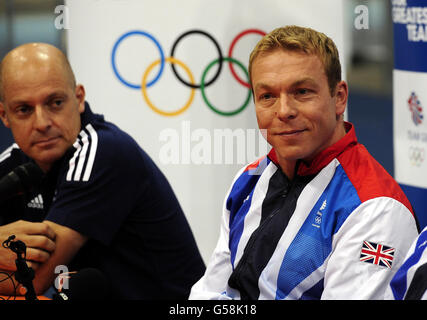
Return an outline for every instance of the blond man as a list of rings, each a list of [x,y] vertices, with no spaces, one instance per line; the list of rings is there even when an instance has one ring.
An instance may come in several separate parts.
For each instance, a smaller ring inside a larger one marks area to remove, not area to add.
[[[383,299],[385,290],[393,275],[402,263],[410,244],[417,235],[416,221],[411,205],[393,178],[373,159],[364,146],[358,143],[353,125],[343,120],[348,98],[348,86],[342,79],[338,52],[333,41],[324,34],[308,28],[289,26],[271,31],[257,44],[250,57],[249,69],[258,125],[267,132],[267,140],[272,147],[268,155],[245,167],[237,174],[225,199],[219,241],[209,263],[205,274],[192,288],[190,299]]]

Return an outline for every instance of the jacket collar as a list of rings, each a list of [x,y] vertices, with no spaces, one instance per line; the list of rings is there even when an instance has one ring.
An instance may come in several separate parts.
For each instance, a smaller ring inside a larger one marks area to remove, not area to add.
[[[352,146],[358,144],[357,139],[354,127],[350,122],[345,122],[346,135],[334,144],[318,153],[313,160],[309,163],[302,161],[298,161],[297,166],[297,174],[301,176],[311,175],[317,173],[330,163],[333,159],[338,157],[343,151]],[[274,148],[269,151],[268,158],[269,156],[270,160],[278,166],[278,159]]]

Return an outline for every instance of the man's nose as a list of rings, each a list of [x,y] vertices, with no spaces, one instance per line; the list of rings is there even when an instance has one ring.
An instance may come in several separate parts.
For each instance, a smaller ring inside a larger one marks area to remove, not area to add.
[[[285,121],[290,119],[294,119],[297,115],[298,113],[298,109],[295,101],[285,93],[282,93],[278,102],[278,105],[276,111],[277,116],[280,120]]]
[[[47,110],[42,106],[36,106],[34,114],[35,117],[34,122],[34,128],[40,131],[45,131],[49,129],[51,127],[52,123],[51,118]]]

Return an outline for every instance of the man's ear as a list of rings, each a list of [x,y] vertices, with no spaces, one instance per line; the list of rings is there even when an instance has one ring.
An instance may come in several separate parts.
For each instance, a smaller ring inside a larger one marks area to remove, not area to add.
[[[4,125],[8,128],[10,128],[10,126],[6,112],[5,108],[4,103],[0,101],[0,117]]]
[[[345,81],[341,81],[337,84],[335,92],[335,99],[336,115],[338,116],[343,115],[346,109],[348,98],[348,86],[346,82]]]
[[[78,101],[79,106],[78,107],[79,113],[83,113],[85,109],[85,89],[83,85],[79,84],[76,85],[75,94],[76,98]]]

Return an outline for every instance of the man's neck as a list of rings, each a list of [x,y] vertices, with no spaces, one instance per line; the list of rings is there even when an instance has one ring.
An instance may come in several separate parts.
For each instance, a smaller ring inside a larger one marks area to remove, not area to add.
[[[45,174],[51,169],[52,165],[51,163],[43,163],[37,162],[37,164]]]
[[[297,162],[298,161],[289,161],[282,159],[278,159],[278,162],[280,167],[283,172],[288,178],[289,180],[293,180],[295,174],[295,170]]]

